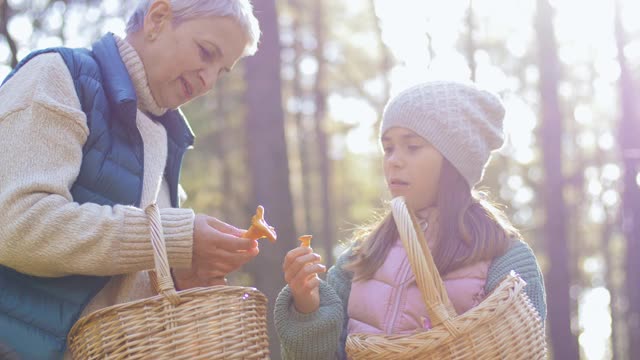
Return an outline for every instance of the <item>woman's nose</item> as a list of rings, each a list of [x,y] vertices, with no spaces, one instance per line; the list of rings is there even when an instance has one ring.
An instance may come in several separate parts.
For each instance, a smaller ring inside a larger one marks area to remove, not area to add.
[[[219,71],[218,66],[211,66],[201,71],[200,76],[203,83],[204,88],[202,92],[205,93],[212,89],[215,85],[217,81]]]

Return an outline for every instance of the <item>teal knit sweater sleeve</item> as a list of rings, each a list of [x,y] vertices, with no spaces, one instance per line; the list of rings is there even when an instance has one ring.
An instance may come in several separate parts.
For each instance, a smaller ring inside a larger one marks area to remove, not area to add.
[[[337,359],[346,359],[345,345],[348,332],[347,330],[348,322],[348,303],[351,287],[353,277],[353,273],[344,269],[351,256],[351,249],[349,249],[339,257],[335,265],[329,270],[327,278],[329,282],[336,291],[342,302],[343,306],[343,325],[340,334],[340,341],[338,345],[338,350],[335,357]]]
[[[299,359],[324,360],[339,358],[344,351],[343,327],[345,327],[347,303],[351,284],[351,276],[341,268],[346,261],[348,254],[343,254],[328,272],[327,281],[321,281],[319,290],[320,298],[320,307],[316,312],[308,314],[302,314],[296,311],[293,305],[293,300],[290,288],[286,285],[276,299],[274,317],[276,330],[281,343],[281,349],[282,359],[287,360]]]
[[[529,298],[539,314],[544,324],[546,313],[546,296],[543,277],[535,256],[531,248],[525,243],[521,241],[517,241],[504,255],[495,259],[490,266],[485,291],[489,294],[500,282],[507,275],[512,271],[520,275],[527,284],[524,289]]]

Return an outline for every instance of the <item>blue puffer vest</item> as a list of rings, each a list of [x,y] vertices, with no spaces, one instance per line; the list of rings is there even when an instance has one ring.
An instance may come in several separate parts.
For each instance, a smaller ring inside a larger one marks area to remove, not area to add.
[[[79,175],[71,190],[75,202],[82,203],[89,202],[105,205],[125,204],[139,206],[143,181],[143,143],[136,125],[137,100],[134,88],[125,66],[122,61],[113,34],[107,34],[93,45],[92,51],[85,49],[54,48],[34,52],[26,57],[5,80],[5,82],[29,60],[42,53],[56,52],[61,55],[71,74],[83,110],[87,117],[87,123],[90,133],[83,149],[83,158]],[[109,277],[69,276],[61,278],[41,278],[19,273],[9,268],[0,266],[0,342],[6,343],[25,359],[61,359],[65,350],[67,334],[88,302],[104,287]],[[193,143],[194,137],[186,121],[178,111],[169,111],[162,117],[151,117],[165,126],[168,140],[168,155],[165,170],[165,177],[169,185],[172,206],[178,207],[178,184],[183,154]]]

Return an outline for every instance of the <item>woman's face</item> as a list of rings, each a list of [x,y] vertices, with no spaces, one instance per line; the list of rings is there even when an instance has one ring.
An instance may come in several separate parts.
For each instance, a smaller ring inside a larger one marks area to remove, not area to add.
[[[222,73],[230,71],[242,55],[248,42],[245,32],[235,20],[227,17],[202,17],[193,19],[173,25],[171,7],[167,0],[157,0],[152,5],[145,19],[141,40],[137,50],[143,62],[152,95],[160,107],[175,108],[210,91]]]
[[[398,127],[392,127],[384,133],[381,140],[384,153],[383,167],[387,185],[393,197],[404,196],[408,206],[412,209],[417,211],[436,204],[439,181],[442,166],[443,158],[439,151],[423,138],[410,130]]]

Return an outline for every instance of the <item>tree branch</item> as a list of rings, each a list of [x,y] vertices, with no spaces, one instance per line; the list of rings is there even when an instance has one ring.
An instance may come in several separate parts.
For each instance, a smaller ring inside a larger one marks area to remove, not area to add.
[[[7,42],[11,52],[10,66],[13,68],[18,64],[17,58],[17,45],[15,41],[9,33],[8,28],[8,21],[11,16],[11,9],[8,3],[4,0],[0,0],[0,17],[2,21],[0,21],[0,32],[5,38]]]

